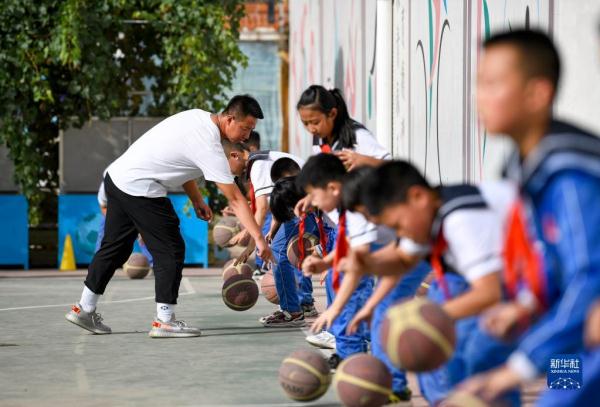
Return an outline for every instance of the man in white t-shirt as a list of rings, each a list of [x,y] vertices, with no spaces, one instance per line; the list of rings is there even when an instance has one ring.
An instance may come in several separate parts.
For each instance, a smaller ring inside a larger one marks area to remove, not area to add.
[[[167,188],[182,186],[192,203],[197,216],[204,220],[212,219],[212,211],[205,203],[195,180],[203,175],[206,180],[215,182],[228,201],[230,206],[255,241],[260,256],[266,261],[271,261],[272,255],[246,201],[235,184],[220,141],[227,140],[236,143],[246,140],[263,114],[258,102],[247,94],[233,97],[222,113],[214,114],[198,109],[193,109],[176,114],[162,121],[143,135],[120,157],[109,166],[104,181],[107,204],[105,235],[100,248],[89,267],[81,299],[66,316],[67,320],[96,334],[109,334],[112,330],[102,323],[102,318],[96,311],[96,304],[114,273],[127,260],[139,231],[153,257],[157,308],[157,316],[151,326],[150,337],[191,337],[200,335],[200,330],[175,319],[174,311],[182,275],[185,247],[179,228],[179,220],[167,195]]]

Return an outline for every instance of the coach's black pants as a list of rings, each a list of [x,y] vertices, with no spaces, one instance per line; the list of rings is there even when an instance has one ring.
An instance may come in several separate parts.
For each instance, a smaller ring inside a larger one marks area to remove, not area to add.
[[[118,189],[107,174],[104,181],[104,186],[107,198],[107,209],[104,236],[100,247],[88,269],[88,274],[84,284],[96,294],[103,294],[108,283],[114,274],[115,270],[125,263],[132,251],[134,243],[139,232],[153,257],[153,266],[155,281],[156,302],[172,304],[176,304],[181,280],[185,249],[185,245],[179,230],[179,220],[168,197],[150,198],[131,196]]]

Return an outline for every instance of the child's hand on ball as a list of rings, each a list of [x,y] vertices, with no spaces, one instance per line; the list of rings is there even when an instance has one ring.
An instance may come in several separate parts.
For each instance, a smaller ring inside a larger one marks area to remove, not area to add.
[[[352,335],[357,332],[361,322],[365,321],[369,325],[374,311],[371,307],[362,307],[359,311],[350,322],[347,328],[347,334]]]
[[[310,329],[312,333],[319,333],[325,328],[329,329],[339,314],[339,311],[333,307],[330,307],[319,316],[313,323]]]

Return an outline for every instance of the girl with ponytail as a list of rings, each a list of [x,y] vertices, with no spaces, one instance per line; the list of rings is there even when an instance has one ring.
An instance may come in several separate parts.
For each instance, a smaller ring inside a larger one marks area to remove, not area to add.
[[[319,85],[312,85],[303,92],[297,104],[297,109],[305,128],[313,135],[313,155],[323,152],[336,154],[344,163],[348,170],[363,165],[379,165],[383,159],[390,159],[391,155],[386,150],[364,126],[350,117],[345,101],[339,89],[328,90]]]

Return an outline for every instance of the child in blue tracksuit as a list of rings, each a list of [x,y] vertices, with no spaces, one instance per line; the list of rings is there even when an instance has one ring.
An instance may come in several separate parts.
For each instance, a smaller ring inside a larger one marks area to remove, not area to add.
[[[349,177],[341,160],[334,155],[320,154],[310,158],[298,177],[298,183],[309,195],[312,205],[326,212],[329,219],[338,226],[335,252],[323,259],[311,257],[306,260],[302,270],[306,273],[320,273],[330,268],[326,280],[326,286],[331,307],[313,325],[314,332],[326,325],[330,327],[329,332],[334,335],[336,352],[330,359],[330,366],[335,368],[340,361],[356,353],[365,352],[370,338],[369,326],[361,323],[353,333],[348,332],[349,324],[371,295],[373,288],[373,278],[367,275],[354,281],[351,290],[345,294],[343,303],[337,300],[338,290],[347,276],[343,275],[338,268],[340,259],[351,252],[371,250],[373,245],[383,246],[390,242],[385,240],[376,226],[366,220],[361,214],[338,208],[343,207],[342,196],[343,186]],[[339,307],[333,305],[340,302]],[[391,240],[395,240],[392,233]]]
[[[411,393],[407,385],[407,379],[404,371],[394,366],[387,356],[382,344],[379,332],[388,308],[397,301],[414,296],[425,277],[430,271],[430,267],[422,261],[413,271],[402,278],[390,277],[384,278],[378,282],[375,290],[359,311],[355,313],[347,328],[348,333],[353,333],[362,327],[361,321],[371,318],[370,327],[371,353],[386,364],[393,378],[392,385],[393,395],[390,396],[390,402],[410,400]],[[360,194],[364,181],[372,171],[372,167],[360,167],[348,173],[344,180],[342,196],[344,207],[364,215],[366,211],[362,204]],[[383,247],[382,243],[395,242],[396,238],[393,230],[378,229],[379,244],[371,244],[371,252],[377,251]],[[338,316],[333,314],[341,307],[333,305],[321,320],[316,321],[315,329],[320,328],[320,323],[332,323],[335,327]],[[342,287],[337,301],[344,302],[345,297]],[[346,276],[351,281],[341,284],[356,284],[352,276]]]
[[[502,227],[502,210],[514,189],[503,183],[483,184],[477,187],[468,185],[458,185],[433,188],[414,166],[405,161],[394,161],[382,165],[371,172],[362,185],[361,199],[370,215],[379,223],[393,229],[401,240],[399,244],[390,246],[372,254],[356,256],[346,265],[348,274],[408,275],[421,260],[427,259],[435,273],[436,279],[431,282],[427,295],[430,300],[440,304],[450,317],[455,320],[456,344],[454,353],[447,363],[433,371],[418,374],[422,394],[433,405],[442,401],[456,384],[464,379],[466,374],[466,356],[465,351],[475,327],[477,315],[483,310],[499,301],[502,295],[499,273],[502,269],[501,245]]]
[[[600,357],[598,349],[584,349],[583,330],[588,308],[600,291],[600,214],[596,208],[600,199],[600,138],[570,124],[552,120],[552,105],[560,74],[560,62],[557,50],[549,37],[543,33],[519,30],[494,36],[485,42],[480,78],[483,83],[493,83],[494,87],[482,87],[479,92],[479,108],[487,113],[481,116],[489,132],[507,134],[515,141],[518,149],[508,161],[504,174],[519,185],[521,202],[514,207],[514,234],[509,234],[506,247],[515,247],[515,262],[507,262],[507,271],[518,261],[527,266],[525,274],[518,269],[507,275],[507,282],[512,280],[512,301],[503,304],[484,318],[486,329],[495,336],[505,337],[516,327],[528,326],[506,364],[490,372],[473,378],[463,386],[466,390],[492,399],[548,371],[551,358],[565,354],[575,354],[582,358],[583,383],[581,390],[546,390],[536,404],[542,406],[579,406],[596,405],[597,387],[600,381]],[[527,245],[516,246],[518,241],[527,241]]]
[[[305,325],[304,312],[302,306],[302,299],[312,304],[312,284],[309,292],[303,292],[300,288],[297,278],[296,265],[291,264],[287,256],[288,245],[291,240],[299,235],[299,228],[301,221],[304,225],[304,233],[319,236],[319,229],[314,215],[310,214],[300,219],[294,216],[293,209],[296,204],[305,195],[296,188],[294,176],[277,180],[271,192],[270,205],[273,216],[280,226],[272,241],[271,248],[275,257],[275,262],[273,271],[276,287],[280,302],[280,309],[274,313],[261,319],[261,323],[266,327],[300,327]]]

